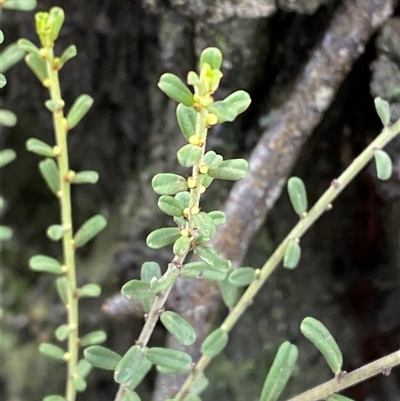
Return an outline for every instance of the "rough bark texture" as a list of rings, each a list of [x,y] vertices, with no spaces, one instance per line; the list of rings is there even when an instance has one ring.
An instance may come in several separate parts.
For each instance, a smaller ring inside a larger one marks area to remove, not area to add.
[[[209,145],[227,158],[251,152],[251,176],[236,185],[225,206],[229,221],[214,240],[222,254],[232,259],[234,265],[260,266],[296,220],[285,195],[279,196],[286,179],[292,173],[305,178],[311,203],[380,129],[369,93],[389,99],[395,119],[400,103],[397,74],[400,70],[398,17],[389,21],[376,40],[370,37],[391,13],[390,0],[304,1],[243,0],[97,1],[39,1],[39,10],[58,4],[64,8],[67,16],[58,51],[73,42],[78,48],[78,56],[62,70],[63,91],[67,106],[83,91],[95,97],[95,108],[70,135],[72,168],[99,170],[101,179],[98,185],[77,188],[74,194],[76,227],[99,210],[110,218],[108,229],[80,255],[80,282],[93,281],[101,283],[105,299],[109,297],[105,315],[100,312],[102,300],[82,303],[82,334],[101,327],[110,333],[107,345],[121,354],[135,341],[142,323],[139,308],[123,305],[115,296],[123,282],[138,277],[141,263],[154,259],[164,266],[171,257],[170,250],[155,253],[145,246],[144,237],[153,229],[170,222],[156,207],[157,198],[149,184],[156,171],[187,173],[177,166],[175,152],[184,142],[175,120],[175,105],[155,87],[160,74],[169,70],[184,78],[204,46],[217,45],[224,53],[224,78],[220,97],[240,88],[251,91],[253,106],[236,124],[225,124],[211,134]],[[398,144],[388,147],[396,168],[391,182],[377,183],[373,167],[362,175],[304,239],[302,265],[294,272],[278,271],[231,335],[230,347],[208,370],[211,385],[202,400],[249,400],[257,397],[277,346],[286,339],[296,342],[300,349],[299,369],[286,393],[294,394],[329,377],[329,371],[314,348],[299,335],[299,323],[307,314],[322,319],[337,337],[344,351],[347,370],[398,348],[400,265],[400,158]],[[54,341],[53,329],[64,322],[64,312],[54,292],[53,277],[30,273],[26,266],[28,257],[38,252],[59,256],[59,244],[49,244],[44,235],[47,226],[58,221],[57,205],[37,173],[38,158],[23,151],[25,139],[33,136],[52,143],[51,117],[44,108],[45,92],[25,66],[21,64],[8,71],[4,105],[18,114],[20,123],[12,130],[2,131],[0,144],[17,150],[18,160],[2,171],[2,192],[9,202],[4,220],[15,228],[14,240],[3,248],[2,263],[3,306],[5,313],[2,328],[4,355],[1,399],[27,401],[38,400],[52,392],[62,392],[63,366],[37,355],[39,341]],[[220,315],[218,288],[213,283],[180,281],[169,304],[194,324],[201,340]],[[396,374],[363,385],[347,394],[357,400],[398,400],[400,393]],[[35,41],[31,13],[4,12],[2,24],[8,42],[23,36]],[[85,401],[112,400],[116,389],[109,372],[96,371],[90,375],[89,390],[78,398]],[[160,377],[156,382],[153,376],[139,388],[143,400],[151,399],[160,400],[176,388],[175,378]],[[217,209],[229,193],[229,184],[213,185],[204,200],[204,210]],[[158,327],[151,345],[165,343],[165,332]],[[196,360],[199,354],[198,343],[190,349]]]

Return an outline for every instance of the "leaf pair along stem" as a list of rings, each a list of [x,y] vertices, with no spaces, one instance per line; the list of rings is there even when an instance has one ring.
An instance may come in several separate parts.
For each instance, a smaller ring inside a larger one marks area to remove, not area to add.
[[[400,133],[400,120],[388,127],[385,127],[381,133],[350,165],[338,178],[333,180],[330,186],[311,209],[298,223],[291,231],[264,265],[261,269],[256,280],[249,286],[236,305],[231,311],[222,324],[221,328],[228,332],[232,329],[249,305],[251,305],[254,298],[265,282],[278,266],[280,262],[283,258],[289,241],[296,239],[300,239],[323,213],[330,209],[334,200],[361,171],[370,161],[374,156],[375,150],[383,148]],[[175,397],[176,400],[182,401],[188,390],[199,373],[203,372],[213,358],[204,354],[197,363],[193,371],[188,377]],[[315,401],[321,398],[307,398],[307,401]],[[301,398],[296,398],[297,401],[304,400]],[[397,361],[396,356],[396,352],[393,359]],[[350,376],[351,379],[359,376]],[[357,383],[354,380],[350,385]]]

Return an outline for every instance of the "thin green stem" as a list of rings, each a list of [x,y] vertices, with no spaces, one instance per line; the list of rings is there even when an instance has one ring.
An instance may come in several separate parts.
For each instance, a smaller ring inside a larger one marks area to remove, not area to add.
[[[201,191],[201,178],[200,168],[203,163],[207,133],[206,118],[207,114],[207,110],[200,110],[197,116],[196,125],[196,135],[203,141],[202,148],[202,155],[199,161],[192,167],[192,177],[196,184],[193,188],[190,188],[190,195],[189,211],[187,216],[186,229],[190,231],[194,228],[191,219],[192,212],[194,208],[199,210]],[[148,343],[160,316],[164,309],[165,303],[173,287],[174,283],[166,290],[158,294],[149,313],[146,317],[146,321],[136,343],[142,347],[146,347]],[[187,255],[178,256],[176,254],[163,277],[167,277],[169,274],[173,273],[183,265]],[[124,395],[127,391],[131,390],[130,383],[124,383],[119,386],[119,388],[114,401],[122,401]]]
[[[68,317],[68,325],[70,329],[68,338],[67,365],[66,401],[74,401],[76,397],[76,391],[74,383],[74,378],[77,368],[79,347],[78,328],[78,302],[76,278],[75,255],[73,236],[71,205],[71,184],[68,178],[69,168],[67,137],[67,130],[64,123],[64,119],[63,108],[53,111],[53,121],[55,132],[57,148],[58,153],[56,157],[58,164],[60,180],[59,191],[58,195],[61,213],[61,225],[67,229],[62,240],[64,263],[67,278],[69,283],[68,290],[68,305],[66,305]],[[49,92],[52,100],[57,103],[63,103],[57,69],[53,68],[54,62],[54,56],[52,48],[47,49],[46,62],[49,81]]]
[[[330,186],[307,214],[303,217],[282,242],[261,269],[257,271],[258,274],[256,280],[249,286],[236,305],[230,312],[222,324],[221,329],[229,332],[252,302],[254,298],[265,282],[268,278],[278,266],[284,255],[288,242],[293,239],[300,239],[323,213],[330,209],[331,205],[334,200],[354,178],[369,162],[374,157],[374,150],[382,148],[400,133],[400,120],[389,127],[385,127],[380,135],[358,156],[342,174],[339,178],[333,180]],[[207,367],[212,358],[206,355],[202,355],[195,368],[188,377],[175,397],[176,400],[182,400],[197,376],[201,372]]]
[[[379,359],[360,368],[344,375],[326,382],[316,387],[290,399],[289,401],[316,401],[325,399],[330,395],[341,391],[363,381],[380,374],[388,375],[393,367],[400,365],[400,350]]]

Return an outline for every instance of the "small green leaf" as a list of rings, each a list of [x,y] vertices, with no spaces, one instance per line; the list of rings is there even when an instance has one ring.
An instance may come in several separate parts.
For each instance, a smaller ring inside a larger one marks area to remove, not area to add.
[[[8,45],[5,49],[1,51],[0,56],[0,73],[4,73],[5,72],[11,67],[18,62],[24,57],[25,53],[25,51],[19,48],[16,42],[12,44]]]
[[[30,138],[26,143],[26,147],[28,151],[35,153],[42,156],[49,157],[54,157],[54,151],[52,147],[44,142],[38,139],[34,138]]]
[[[218,328],[209,334],[206,338],[202,344],[201,348],[201,352],[205,355],[211,356],[213,357],[219,354],[226,346],[228,342],[229,338],[228,333],[224,330],[222,328]]]
[[[0,73],[0,88],[2,88],[7,84],[7,80],[5,76],[4,75]]]
[[[218,256],[217,251],[213,248],[203,245],[199,245],[194,248],[194,253],[201,259],[212,266],[217,269],[223,270],[227,272],[231,267],[231,263],[229,260],[223,259]]]
[[[152,180],[152,186],[155,192],[160,195],[174,195],[180,192],[188,190],[187,181],[184,177],[175,174],[169,173],[159,173],[154,176]]]
[[[298,355],[298,350],[296,346],[287,341],[286,340],[279,348],[264,384],[261,396],[259,401],[276,401],[285,387],[294,369]]]
[[[39,351],[43,354],[47,356],[51,357],[55,359],[64,360],[65,351],[59,347],[49,343],[41,343],[39,347]]]
[[[182,256],[188,253],[189,250],[191,245],[191,241],[190,237],[184,236],[180,236],[175,242],[173,246],[173,252],[175,255]]]
[[[64,22],[65,17],[63,9],[59,7],[53,7],[50,9],[48,22],[50,26],[51,24],[52,30],[52,39],[53,43],[57,39],[62,26]]]
[[[200,213],[192,215],[191,218],[195,224],[195,225],[203,239],[207,240],[211,239],[213,235],[214,235],[216,230],[216,226],[213,219],[206,213],[204,212],[200,212]]]
[[[303,335],[311,341],[319,350],[322,354],[333,372],[337,375],[341,372],[343,361],[342,354],[338,345],[327,328],[319,321],[311,317],[306,317],[302,322],[300,328]]]
[[[32,257],[31,257],[29,261],[29,265],[32,270],[37,271],[45,272],[55,274],[59,274],[63,273],[62,264],[55,259],[44,255],[37,255]]]
[[[50,395],[43,398],[43,401],[65,401],[67,400],[63,397],[58,395]]]
[[[179,229],[175,227],[166,227],[164,228],[156,229],[149,234],[146,239],[146,242],[149,247],[155,249],[159,249],[168,245],[176,241],[181,235]]]
[[[238,287],[245,286],[246,286],[252,283],[256,278],[256,272],[254,268],[248,267],[243,267],[233,270],[228,279],[230,283]]]
[[[379,97],[378,97],[374,99],[375,108],[380,119],[383,125],[386,126],[390,123],[390,115],[391,115],[389,103],[381,98]]]
[[[101,294],[101,288],[99,285],[92,283],[88,283],[90,284],[85,284],[85,285],[78,289],[78,297],[81,298],[95,298],[100,296]]]
[[[89,362],[92,366],[107,370],[115,370],[115,369],[120,361],[122,359],[120,355],[113,351],[105,347],[97,345],[95,345],[87,348],[83,351],[85,359]]]
[[[298,241],[294,240],[290,240],[285,251],[283,263],[283,266],[289,269],[293,269],[296,268],[300,260],[301,256],[301,247]]]
[[[90,333],[81,338],[80,341],[81,346],[86,347],[88,346],[100,344],[107,340],[107,334],[102,330],[98,330]]]
[[[217,169],[222,162],[223,161],[223,157],[221,155],[217,154],[213,151],[208,151],[204,156],[204,161],[210,169]]]
[[[27,39],[19,39],[17,43],[18,47],[23,50],[29,53],[35,54],[36,56],[40,57],[40,51],[39,49],[34,43]]]
[[[196,339],[196,333],[192,326],[183,318],[175,312],[167,311],[161,314],[160,319],[164,326],[181,344],[186,345],[190,345],[194,343]]]
[[[249,106],[251,102],[251,99],[248,93],[242,90],[238,90],[233,93],[223,100],[223,103],[228,104],[232,107],[235,108],[236,114],[235,118],[237,117],[236,116],[244,112]]]
[[[197,113],[193,107],[187,107],[180,103],[177,107],[176,114],[178,121],[179,126],[184,137],[188,141],[190,137],[194,135],[196,131],[196,125]]]
[[[78,363],[77,368],[77,372],[78,376],[83,377],[81,378],[86,378],[87,376],[91,371],[93,367],[86,359],[81,359]]]
[[[130,381],[130,387],[132,390],[136,388],[143,380],[153,365],[148,359],[144,358],[143,358],[137,366]]]
[[[93,103],[93,98],[86,94],[83,94],[78,97],[73,104],[67,115],[66,119],[69,130],[70,129],[74,128],[81,120],[84,117],[91,107]]]
[[[392,161],[390,157],[385,151],[381,150],[375,150],[374,153],[375,162],[377,173],[378,178],[382,180],[388,180],[392,175],[393,170],[393,166]]]
[[[151,288],[154,293],[162,292],[171,287],[175,282],[178,277],[179,273],[179,270],[172,265],[173,267],[168,272],[168,274],[164,274],[164,276],[160,279],[156,281],[154,278],[150,284]]]
[[[95,171],[91,170],[89,170],[85,171],[77,172],[73,178],[72,181],[73,184],[96,184],[99,178],[99,174]]]
[[[37,77],[42,84],[48,78],[47,71],[46,62],[39,56],[37,54],[31,53],[32,54],[28,54],[25,58],[25,61],[28,66]]]
[[[60,277],[56,279],[56,288],[62,302],[66,305],[68,304],[68,295],[70,291],[69,288],[70,288],[68,279],[65,277]]]
[[[127,391],[123,396],[121,401],[141,401],[140,397],[139,396],[136,392],[132,391]]]
[[[65,234],[65,233],[69,230],[58,224],[56,224],[48,227],[46,234],[50,240],[51,239],[53,241],[58,241],[62,239]]]
[[[223,301],[228,308],[233,308],[237,303],[241,295],[241,290],[237,287],[233,285],[226,278],[226,280],[219,282],[219,286],[221,294]]]
[[[186,144],[178,150],[177,154],[178,162],[184,167],[191,167],[197,163],[201,158],[202,157],[203,149],[202,147],[190,144]]]
[[[141,280],[144,282],[150,283],[150,282],[154,276],[158,280],[161,276],[161,269],[159,264],[155,262],[146,262],[142,264],[141,269]]]
[[[200,77],[199,76],[196,72],[192,71],[189,71],[187,77],[187,82],[189,85],[196,86],[201,85]]]
[[[62,65],[63,65],[69,60],[77,55],[77,49],[75,45],[70,45],[65,49],[60,58],[61,64]]]
[[[226,279],[227,275],[227,271],[225,267],[221,267],[217,268],[203,261],[196,261],[194,262],[186,263],[181,270],[180,273],[181,276],[189,278],[202,278],[215,281],[221,281]]]
[[[202,401],[200,397],[198,395],[194,394],[189,394],[184,397],[183,401]]]
[[[69,334],[71,331],[70,327],[66,324],[62,324],[64,325],[60,325],[55,331],[55,337],[56,337],[58,341],[64,341],[68,338]]]
[[[118,383],[125,383],[131,380],[135,371],[145,357],[142,348],[138,345],[134,345],[126,352],[119,362],[115,369],[114,376],[114,380]]]
[[[224,212],[217,210],[216,211],[212,211],[208,213],[208,216],[212,218],[215,225],[218,226],[219,226],[225,223],[226,221],[226,216]]]
[[[301,217],[307,212],[308,205],[307,194],[305,186],[303,181],[298,177],[289,178],[287,186],[290,199],[293,207],[296,213]]]
[[[207,109],[209,112],[213,113],[217,116],[218,120],[218,123],[229,122],[230,122],[234,121],[237,115],[235,106],[229,105],[229,104],[222,101],[216,101],[211,104]]]
[[[223,57],[221,52],[218,48],[214,47],[208,47],[202,51],[200,58],[200,68],[202,67],[204,63],[208,63],[212,70],[213,69],[220,69],[222,64],[222,61]]]
[[[171,73],[164,73],[159,79],[158,86],[167,96],[188,107],[193,106],[193,94],[185,84],[175,75]]]
[[[175,198],[171,196],[167,195],[164,195],[159,198],[158,203],[159,208],[166,214],[170,216],[181,217],[183,214],[183,210],[184,208],[179,201]]]
[[[2,5],[2,7],[10,9],[18,10],[23,11],[31,11],[35,8],[37,4],[36,0],[6,0]]]
[[[336,394],[330,394],[326,400],[327,401],[354,401],[354,400],[349,398],[342,395]]]
[[[6,226],[0,225],[0,242],[7,241],[9,241],[12,237],[13,232],[11,228]]]
[[[10,149],[5,149],[1,151],[0,152],[0,167],[3,167],[10,163],[16,158],[16,154],[14,150]]]
[[[59,175],[59,171],[56,163],[53,159],[47,158],[46,159],[40,162],[39,165],[39,169],[41,174],[46,182],[48,186],[52,191],[53,193],[57,195],[59,188],[60,181]]]
[[[134,279],[129,281],[122,286],[121,290],[121,294],[125,297],[129,299],[133,299],[142,300],[149,297],[153,297],[154,293],[151,289],[149,283]]]
[[[15,114],[12,112],[8,110],[0,109],[0,125],[7,127],[11,127],[15,126],[17,122],[17,118]]]
[[[217,168],[210,168],[208,173],[211,177],[219,179],[231,180],[235,181],[244,178],[247,174],[249,168],[248,163],[245,159],[232,159],[230,160],[226,160],[221,162]]]
[[[180,192],[175,195],[175,199],[179,202],[183,209],[189,207],[191,196],[189,192],[187,191],[183,191],[185,192]]]
[[[77,392],[83,392],[86,390],[87,386],[86,380],[78,376],[74,376],[73,379],[74,386]]]
[[[74,237],[75,247],[81,247],[83,246],[98,234],[106,227],[107,223],[106,219],[101,215],[95,215],[86,221],[79,229],[76,233]]]
[[[154,347],[149,349],[146,353],[146,358],[155,364],[164,367],[175,370],[176,372],[185,373],[190,371],[192,367],[192,359],[190,355],[186,353],[181,351],[156,347]]]
[[[61,101],[55,101],[51,99],[45,101],[45,107],[51,112],[55,112],[62,109],[64,106],[64,101],[60,100]]]

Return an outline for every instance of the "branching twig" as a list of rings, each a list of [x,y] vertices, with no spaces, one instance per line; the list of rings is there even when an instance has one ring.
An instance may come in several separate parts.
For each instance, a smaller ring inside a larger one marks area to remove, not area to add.
[[[249,175],[234,186],[224,208],[227,218],[227,223],[218,230],[211,244],[218,249],[220,254],[231,260],[234,266],[239,266],[252,237],[257,231],[280,194],[285,181],[300,153],[303,145],[319,122],[354,63],[364,50],[366,44],[372,35],[393,12],[393,0],[346,0],[338,10],[326,32],[322,41],[312,54],[294,89],[291,97],[276,113],[270,128],[264,132],[262,137],[251,155]],[[194,360],[200,356],[199,346],[206,335],[210,322],[210,317],[217,312],[220,296],[215,284],[199,280],[183,281],[177,280],[174,308],[193,325],[198,334],[198,341],[186,351],[192,354]],[[177,390],[178,385],[171,376],[160,375],[153,400],[163,400]],[[167,346],[178,349],[182,347],[169,335]]]

